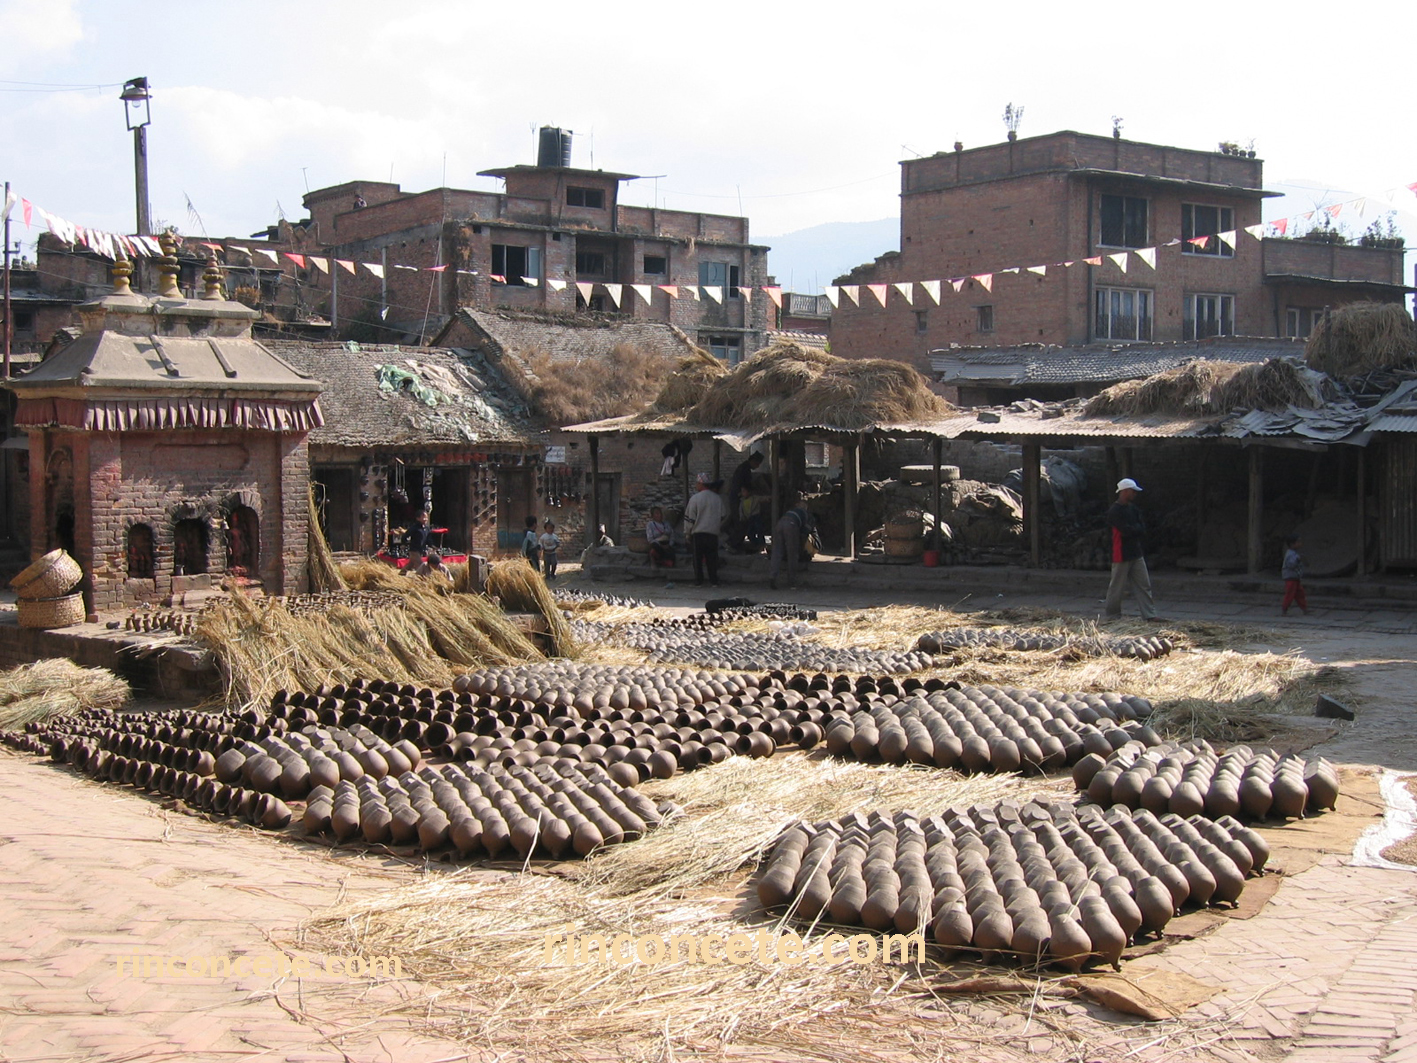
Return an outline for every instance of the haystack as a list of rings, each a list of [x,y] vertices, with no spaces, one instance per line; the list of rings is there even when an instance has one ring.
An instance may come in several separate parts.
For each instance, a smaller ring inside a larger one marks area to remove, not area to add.
[[[735,428],[750,428],[786,424],[825,425],[854,430],[877,424],[930,419],[949,412],[950,406],[929,390],[926,380],[911,367],[889,360],[848,360],[783,339],[752,356],[719,381],[685,416],[693,423]]]
[[[1417,323],[1400,303],[1359,302],[1342,307],[1324,316],[1315,326],[1305,348],[1305,360],[1310,367],[1338,378],[1346,378],[1381,369],[1411,368],[1417,361]]]
[[[1154,415],[1205,417],[1248,409],[1281,410],[1291,405],[1315,409],[1323,402],[1318,381],[1304,367],[1291,360],[1275,358],[1262,363],[1240,363],[1200,360],[1138,380],[1127,381],[1107,389],[1091,399],[1084,408],[1084,416],[1139,416]]]
[[[41,723],[88,709],[119,709],[129,700],[131,693],[128,683],[104,668],[84,668],[65,658],[50,658],[0,671],[0,729],[19,730],[31,723]]]
[[[592,355],[575,358],[556,357],[545,351],[524,352],[532,377],[526,389],[532,403],[550,423],[565,425],[631,413],[644,408],[660,390],[673,369],[673,362],[657,349],[630,343],[619,343],[604,357]]]
[[[678,412],[694,406],[704,398],[717,381],[728,375],[729,371],[722,361],[703,349],[695,347],[692,354],[680,359],[676,368],[665,381],[663,386],[651,409],[657,412]]]

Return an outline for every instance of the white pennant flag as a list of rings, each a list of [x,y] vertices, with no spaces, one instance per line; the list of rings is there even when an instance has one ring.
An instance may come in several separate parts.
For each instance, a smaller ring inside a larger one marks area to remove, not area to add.
[[[837,286],[826,286],[824,289],[824,294],[833,308],[837,308],[839,305],[840,292]]]
[[[592,297],[593,289],[593,284],[588,282],[576,282],[576,288],[581,298],[585,303],[589,304]]]
[[[895,282],[893,286],[906,300],[908,304],[913,305],[913,282]]]
[[[621,308],[621,304],[623,289],[623,285],[619,284],[606,283],[602,285],[613,301],[617,309]]]
[[[640,297],[644,301],[647,306],[652,305],[652,296],[653,286],[646,284],[634,284],[630,286]]]
[[[966,281],[965,277],[957,279],[951,279],[949,282],[956,293],[961,292]]]
[[[845,286],[840,286],[840,291],[846,295],[851,301],[855,305],[859,307],[860,303],[859,294],[859,286],[855,285],[847,285]]]
[[[1136,250],[1137,256],[1152,270],[1156,270],[1156,250],[1153,246],[1152,248],[1145,248]]]
[[[987,291],[992,292],[992,284],[993,274],[987,272],[986,274],[974,275],[972,279],[976,281]]]
[[[371,273],[381,279],[385,277],[385,272],[384,267],[380,264],[368,263],[366,262],[361,264]]]
[[[1266,226],[1262,223],[1245,227],[1244,231],[1256,239],[1263,239],[1263,232]]]
[[[13,207],[18,200],[17,194],[12,191],[7,192],[3,210],[0,210],[0,222],[3,222],[9,215]]]
[[[744,286],[738,288],[739,297],[743,299],[745,303],[750,302],[752,289],[749,287]]]
[[[278,264],[278,257],[276,253],[262,248],[250,248],[253,253],[264,255],[272,264]]]
[[[356,275],[356,268],[353,260],[341,260],[335,259],[338,265],[352,275]]]
[[[679,287],[679,296],[691,298],[695,301],[700,301],[699,287],[690,285]]]
[[[1365,198],[1360,198],[1355,201],[1355,207],[1360,217],[1365,215],[1366,209],[1367,199]]]
[[[937,306],[940,302],[941,288],[941,281],[937,280],[921,281],[920,283],[921,287]]]
[[[703,293],[709,298],[718,303],[722,303],[724,296],[724,290],[723,286],[700,286]]]
[[[311,263],[320,271],[324,273],[330,273],[328,258],[313,256],[306,256],[307,262]]]
[[[1127,261],[1127,251],[1107,255],[1117,266],[1121,272],[1126,273],[1128,268]]]
[[[1028,272],[1041,276],[1045,276],[1047,271],[1047,265],[1038,265],[1036,266],[1027,267]]]
[[[530,278],[524,277],[521,278],[523,285],[531,287],[539,287],[541,282],[539,278]]]
[[[1016,274],[1020,272],[1019,267],[1011,267],[996,272],[1004,274]]]
[[[1217,236],[1219,240],[1232,250],[1235,250],[1236,236],[1236,230],[1232,230],[1224,232],[1218,233]]]
[[[879,303],[881,307],[885,307],[888,293],[888,286],[884,284],[873,284],[866,286]]]
[[[563,280],[551,279],[547,279],[547,286],[557,292],[563,291],[567,286],[567,282]]]

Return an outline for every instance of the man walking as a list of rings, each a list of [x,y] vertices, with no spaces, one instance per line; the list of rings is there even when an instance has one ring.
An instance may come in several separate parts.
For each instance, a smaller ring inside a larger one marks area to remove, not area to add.
[[[1129,586],[1137,601],[1141,617],[1146,620],[1157,619],[1144,552],[1145,523],[1141,512],[1134,500],[1141,489],[1133,478],[1125,478],[1117,483],[1118,500],[1108,509],[1107,522],[1111,530],[1111,577],[1106,597],[1105,612],[1108,619],[1120,618],[1123,591]]]
[[[722,486],[722,481],[712,481],[708,473],[700,472],[697,477],[697,491],[686,505],[683,518],[686,534],[691,534],[696,585],[702,586],[706,568],[709,581],[716,588],[719,584],[718,568],[719,558],[719,537],[725,517],[725,505],[718,491]]]

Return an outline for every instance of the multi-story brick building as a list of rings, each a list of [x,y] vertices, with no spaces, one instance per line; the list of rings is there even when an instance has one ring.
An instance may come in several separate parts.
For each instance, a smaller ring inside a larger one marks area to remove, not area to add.
[[[900,248],[838,280],[838,284],[915,285],[911,302],[890,286],[884,307],[862,287],[858,305],[842,297],[831,321],[832,352],[846,357],[897,357],[929,373],[928,351],[953,346],[1076,345],[1099,341],[1180,341],[1216,336],[1304,336],[1324,308],[1362,299],[1401,301],[1404,288],[1402,248],[1346,246],[1300,239],[1256,239],[1244,231],[1261,223],[1263,162],[1246,154],[1198,151],[1068,131],[902,161]],[[944,280],[938,306],[915,282]],[[948,280],[963,279],[958,292]]]

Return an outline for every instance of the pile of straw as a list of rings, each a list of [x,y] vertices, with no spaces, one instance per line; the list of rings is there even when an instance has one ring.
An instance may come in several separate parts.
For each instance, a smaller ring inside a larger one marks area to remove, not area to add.
[[[89,709],[119,709],[132,697],[129,684],[106,669],[82,667],[65,658],[44,659],[0,672],[0,729],[20,730],[30,723],[41,723]]]
[[[1200,360],[1138,380],[1128,381],[1110,387],[1091,399],[1084,408],[1084,416],[1142,416],[1154,414],[1200,417],[1251,409],[1280,410],[1293,406],[1316,409],[1323,401],[1316,381],[1296,361],[1275,358],[1262,363],[1237,363]]]
[[[1305,360],[1310,367],[1338,378],[1347,378],[1376,370],[1410,367],[1417,359],[1417,325],[1401,303],[1358,302],[1338,308],[1319,321],[1308,339],[1305,350]]]
[[[877,424],[928,420],[941,416],[951,408],[930,390],[924,378],[911,367],[888,359],[846,360],[792,341],[780,340],[749,358],[716,383],[685,416],[693,423],[740,428],[785,424],[824,424],[854,430]]]
[[[571,629],[553,595],[547,587],[543,578],[525,559],[515,558],[492,564],[488,575],[487,594],[498,600],[507,612],[535,613],[541,615],[547,624],[555,656],[575,656],[578,648]]]
[[[534,378],[528,389],[528,397],[533,406],[553,425],[570,425],[639,411],[649,404],[660,391],[673,366],[671,359],[658,349],[623,342],[616,345],[607,356],[591,355],[580,358],[557,358],[544,351],[528,351],[524,356]]]
[[[694,406],[704,398],[715,383],[730,372],[721,360],[700,348],[694,346],[693,353],[679,360],[677,367],[667,378],[651,408],[657,412],[665,413],[682,411]]]
[[[320,523],[319,509],[316,501],[314,483],[308,487],[308,550],[307,567],[311,591],[318,593],[348,589],[341,575]]]

